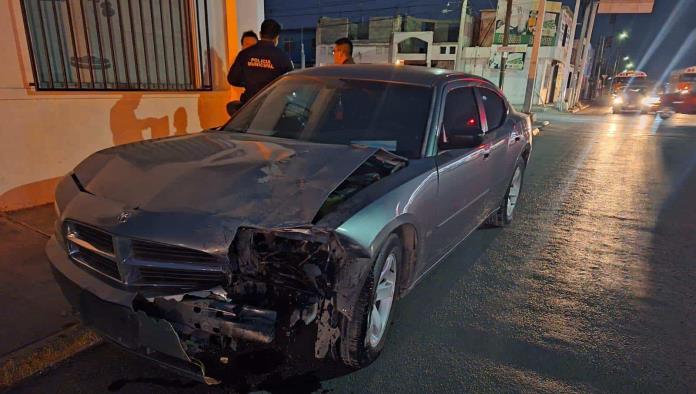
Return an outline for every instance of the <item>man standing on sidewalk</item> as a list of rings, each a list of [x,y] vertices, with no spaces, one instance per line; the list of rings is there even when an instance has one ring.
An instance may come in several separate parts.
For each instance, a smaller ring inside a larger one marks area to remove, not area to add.
[[[240,100],[243,104],[279,76],[293,69],[293,65],[287,54],[277,47],[278,39],[281,27],[274,19],[267,19],[262,23],[260,31],[260,41],[255,45],[241,51],[238,55],[228,74],[228,82],[233,86],[244,87],[245,91],[241,96]]]
[[[335,40],[335,45],[333,51],[334,63],[337,64],[355,64],[355,63],[352,57],[353,47],[352,41],[345,37]]]

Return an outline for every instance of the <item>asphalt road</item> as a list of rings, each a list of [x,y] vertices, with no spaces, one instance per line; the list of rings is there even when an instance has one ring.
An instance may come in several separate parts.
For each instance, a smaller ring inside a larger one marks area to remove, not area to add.
[[[595,109],[576,115],[545,113],[540,117],[553,122],[537,138],[514,225],[505,229],[480,229],[399,304],[384,354],[371,367],[340,377],[321,376],[322,382],[305,376],[268,389],[275,392],[314,389],[339,393],[432,392],[696,392],[696,163],[696,116],[679,115],[665,123],[649,115],[610,115],[606,109]],[[231,387],[211,388],[189,382],[107,344],[87,351],[14,389],[13,393],[54,392],[131,392],[138,393],[229,392]]]

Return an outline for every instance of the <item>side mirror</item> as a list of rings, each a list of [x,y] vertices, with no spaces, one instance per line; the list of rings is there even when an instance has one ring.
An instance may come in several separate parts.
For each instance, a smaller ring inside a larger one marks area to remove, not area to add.
[[[461,149],[473,148],[483,144],[484,131],[479,127],[465,127],[463,128],[456,128],[452,130],[443,131],[441,134],[440,140],[438,145],[440,150]]]

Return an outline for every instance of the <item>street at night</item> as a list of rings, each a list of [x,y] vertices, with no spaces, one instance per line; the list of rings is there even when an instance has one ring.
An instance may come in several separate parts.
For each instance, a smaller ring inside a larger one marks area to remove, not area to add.
[[[383,353],[371,366],[349,374],[339,371],[298,371],[298,376],[285,382],[253,381],[253,367],[243,372],[234,386],[208,386],[185,379],[108,343],[95,346],[9,389],[11,393],[63,392],[82,393],[117,391],[133,393],[216,392],[263,389],[273,392],[324,390],[337,393],[436,392],[696,392],[696,237],[696,116],[679,114],[665,121],[654,115],[613,115],[609,107],[594,106],[574,115],[551,110],[537,113],[538,119],[551,122],[535,138],[530,163],[525,174],[523,193],[511,227],[478,229],[398,304]]]

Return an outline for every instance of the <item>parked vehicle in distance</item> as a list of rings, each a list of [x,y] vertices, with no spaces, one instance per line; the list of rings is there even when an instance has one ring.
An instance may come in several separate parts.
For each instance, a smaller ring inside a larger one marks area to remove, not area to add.
[[[237,111],[227,125],[215,131],[113,147],[91,155],[62,180],[56,190],[57,229],[45,247],[59,285],[86,325],[93,327],[106,338],[188,376],[212,384],[236,372],[229,359],[247,353],[280,354],[280,359],[333,359],[355,368],[370,364],[383,349],[396,302],[483,222],[500,227],[512,222],[532,146],[530,117],[517,112],[493,84],[476,76],[430,68],[382,65],[341,65],[294,71],[275,81]]]
[[[642,113],[656,113],[660,106],[661,97],[660,96],[662,90],[648,85],[638,84],[633,84],[625,87],[614,96],[612,100],[612,113],[616,114],[631,111],[636,111]]]
[[[658,113],[661,118],[666,119],[672,117],[675,113],[692,114],[696,114],[696,89],[692,89],[688,91],[684,90],[678,92],[666,94],[661,97],[660,109]]]
[[[638,85],[647,80],[648,76],[645,72],[641,71],[633,70],[629,70],[620,73],[613,77],[611,83],[611,93],[615,95],[622,91],[626,86],[631,85]]]
[[[673,71],[670,75],[669,84],[669,93],[679,93],[683,91],[688,91],[696,89],[696,66],[694,66],[685,68]]]

